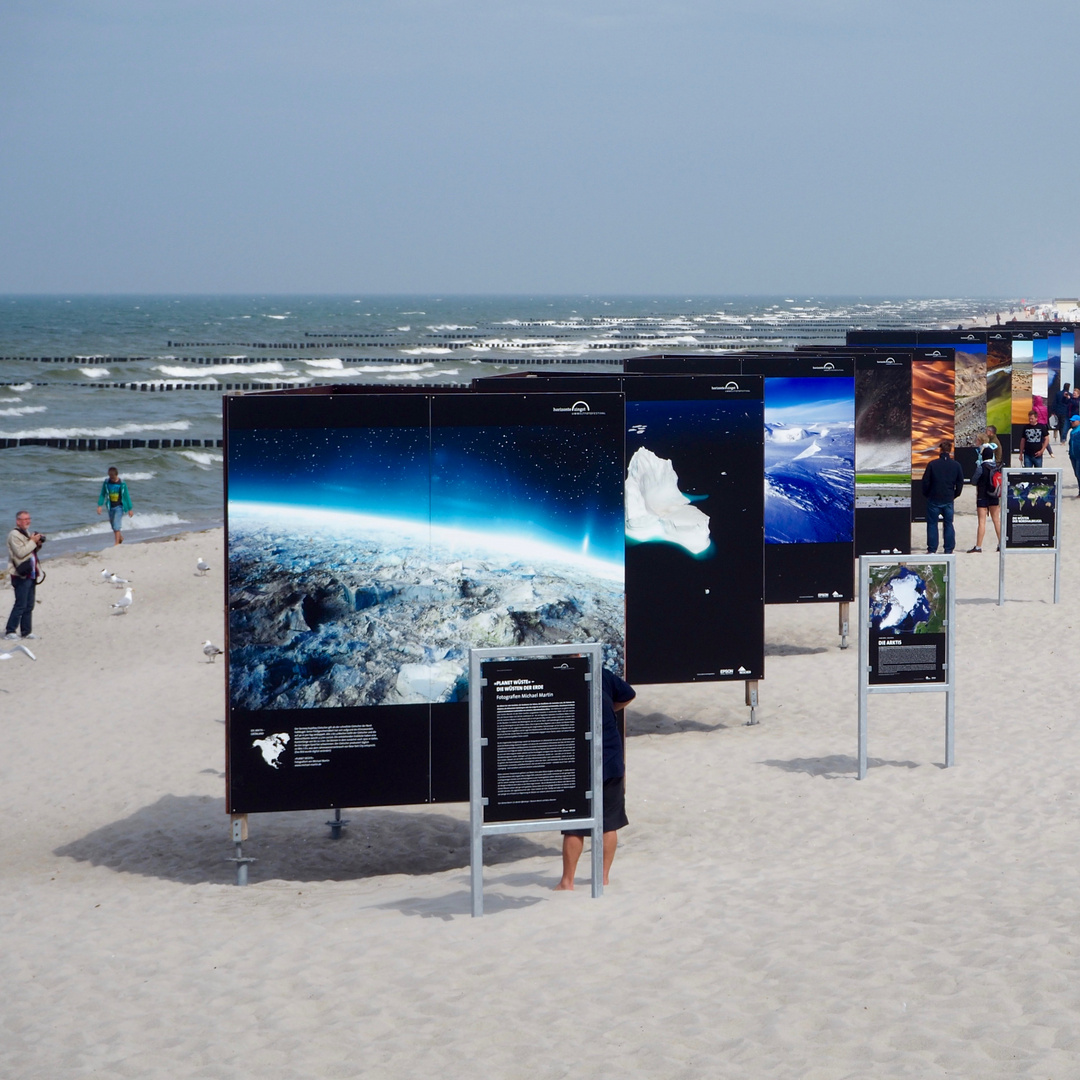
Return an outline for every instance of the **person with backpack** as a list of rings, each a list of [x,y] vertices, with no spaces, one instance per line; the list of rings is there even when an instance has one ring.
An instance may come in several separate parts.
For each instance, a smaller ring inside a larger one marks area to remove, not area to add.
[[[952,443],[948,439],[939,442],[939,457],[926,467],[921,481],[923,493],[927,501],[927,554],[937,553],[939,518],[943,523],[944,554],[951,554],[955,548],[954,511],[954,502],[964,490],[964,477],[962,467],[951,457]]]
[[[1001,527],[1000,522],[1000,500],[1002,485],[1002,472],[1000,463],[995,459],[995,449],[989,444],[983,446],[980,460],[971,481],[976,489],[976,504],[978,519],[976,543],[967,553],[981,553],[986,529],[987,515],[992,519],[1000,548]]]

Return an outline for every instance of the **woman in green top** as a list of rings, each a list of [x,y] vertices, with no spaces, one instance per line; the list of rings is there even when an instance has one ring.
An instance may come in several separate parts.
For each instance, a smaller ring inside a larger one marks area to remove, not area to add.
[[[122,544],[123,540],[121,529],[123,514],[127,512],[129,517],[133,516],[132,504],[126,483],[119,478],[118,470],[114,467],[109,467],[107,478],[103,482],[98,501],[97,514],[101,515],[103,506],[108,506],[109,520],[114,533],[114,545]]]

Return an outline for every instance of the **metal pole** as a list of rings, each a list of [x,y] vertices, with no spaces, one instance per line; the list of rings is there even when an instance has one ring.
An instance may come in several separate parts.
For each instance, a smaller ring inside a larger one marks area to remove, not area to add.
[[[858,676],[858,766],[857,777],[860,781],[867,776],[867,727],[869,664],[869,564],[866,556],[860,556],[859,593],[859,653]]]
[[[841,638],[840,647],[843,650],[848,648],[849,620],[849,613],[850,603],[842,600],[839,604],[839,633]]]
[[[602,654],[599,648],[594,646],[590,651],[592,742],[593,814],[591,865],[592,873],[592,898],[599,898],[603,892],[603,765],[602,690]]]
[[[1003,529],[999,546],[999,569],[998,592],[998,606],[1002,606],[1005,601],[1005,563],[1006,541],[1006,532],[1004,527]]]
[[[955,701],[956,679],[955,648],[956,624],[955,620],[956,600],[956,569],[955,556],[951,556],[946,570],[948,593],[947,608],[946,661],[948,677],[946,695],[945,740],[945,767],[952,767],[955,763]]]
[[[472,917],[483,916],[483,834],[481,738],[481,688],[483,681],[480,676],[481,662],[476,652],[472,650],[470,654],[469,707],[470,733],[470,874],[472,909]]]
[[[747,722],[747,726],[752,726],[758,723],[756,719],[756,708],[759,704],[758,687],[758,680],[745,680],[745,703],[750,709],[750,717]]]

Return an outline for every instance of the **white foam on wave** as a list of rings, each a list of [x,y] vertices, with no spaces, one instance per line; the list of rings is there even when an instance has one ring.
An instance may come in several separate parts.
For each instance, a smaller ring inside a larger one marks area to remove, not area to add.
[[[126,472],[121,473],[121,479],[125,481],[143,481],[153,479],[157,474],[154,472]],[[94,477],[80,477],[83,482],[101,483],[103,479],[102,475]]]
[[[191,427],[191,421],[183,420],[153,424],[125,424],[112,427],[96,428],[42,428],[11,432],[0,432],[0,437],[24,439],[29,438],[116,438],[141,432],[156,431],[184,431]]]
[[[337,358],[311,359],[303,358],[303,362],[310,367],[335,371],[342,371],[344,367],[342,360]]]
[[[281,373],[286,369],[280,362],[272,361],[253,364],[221,364],[197,368],[162,365],[158,366],[154,369],[171,378],[179,378],[189,381],[209,378],[216,375],[244,373]]]
[[[284,314],[280,315],[276,314],[265,314],[264,318],[265,317],[273,319],[281,320],[286,319],[291,316],[288,314]]]
[[[0,409],[0,416],[19,416],[47,411],[47,406],[19,406],[21,407],[6,408]]]
[[[28,382],[27,383],[15,384],[8,387],[10,391],[19,393],[28,392],[33,389],[33,384]]]
[[[94,380],[104,378],[110,375],[109,369],[103,368],[79,368],[81,374],[90,379]]]
[[[172,512],[158,513],[141,513],[137,511],[131,518],[125,518],[123,531],[145,531],[178,525],[187,524],[187,520]],[[52,540],[65,540],[112,532],[111,524],[106,520],[77,529],[51,534]]]
[[[459,374],[459,369],[444,369],[440,371],[418,371],[398,372],[381,376],[382,381],[389,381],[416,382],[441,376],[454,376]]]
[[[223,455],[189,450],[183,450],[179,452],[180,456],[186,457],[202,468],[207,469],[212,468],[214,464],[223,462]]]

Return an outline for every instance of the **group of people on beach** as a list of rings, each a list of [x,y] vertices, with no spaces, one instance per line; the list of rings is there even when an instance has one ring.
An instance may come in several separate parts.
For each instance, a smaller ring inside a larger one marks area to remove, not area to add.
[[[927,554],[937,553],[940,522],[944,554],[952,553],[955,547],[954,504],[965,488],[964,470],[952,456],[952,441],[944,440],[939,443],[939,457],[926,466],[921,483],[927,503]],[[1000,516],[1002,451],[996,427],[990,424],[977,438],[978,460],[971,481],[976,493],[977,527],[975,543],[966,553],[981,553],[988,519],[993,523],[999,548],[1001,543],[1001,521]],[[1042,469],[1045,455],[1053,456],[1050,440],[1051,425],[1041,423],[1034,409],[1029,414],[1019,442],[1019,452],[1024,469]],[[1076,401],[1075,411],[1067,414],[1065,420],[1067,429],[1061,441],[1068,441],[1068,457],[1079,487],[1076,498],[1080,498],[1080,390],[1073,396],[1065,385],[1066,400]]]
[[[31,530],[32,514],[26,509],[16,512],[15,527],[7,535],[8,573],[14,593],[14,602],[6,624],[4,636],[5,640],[36,639],[32,629],[32,615],[36,601],[36,588],[44,579],[45,575],[39,564],[38,553],[47,539],[45,535]],[[100,489],[97,507],[98,516],[107,507],[115,545],[123,543],[122,527],[124,514],[133,517],[133,505],[126,483],[120,478],[117,467],[110,467]]]

